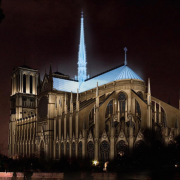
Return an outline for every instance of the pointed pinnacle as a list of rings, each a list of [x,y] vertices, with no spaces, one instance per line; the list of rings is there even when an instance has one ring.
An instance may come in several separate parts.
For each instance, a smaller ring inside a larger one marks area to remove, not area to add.
[[[70,103],[72,103],[73,102],[72,97],[72,90],[71,92],[71,96]]]
[[[65,95],[65,105],[67,105],[66,98],[66,92]]]

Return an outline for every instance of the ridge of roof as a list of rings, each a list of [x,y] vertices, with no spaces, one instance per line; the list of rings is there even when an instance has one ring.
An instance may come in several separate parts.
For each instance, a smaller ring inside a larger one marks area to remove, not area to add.
[[[101,75],[108,72],[118,68],[121,67],[125,66],[124,65],[124,64],[120,65],[119,65],[110,69],[98,74],[91,77],[85,80],[86,81],[87,81]]]

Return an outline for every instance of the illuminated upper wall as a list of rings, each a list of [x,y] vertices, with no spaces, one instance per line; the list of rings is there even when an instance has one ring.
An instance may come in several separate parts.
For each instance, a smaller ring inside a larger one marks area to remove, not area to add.
[[[98,86],[101,86],[108,83],[118,80],[132,79],[139,80],[143,81],[136,73],[127,66],[124,65],[117,68],[104,73],[100,75],[95,76],[95,77],[85,81],[86,82],[81,83],[80,89],[79,86],[79,82],[74,81],[70,80],[61,79],[53,77],[53,89],[60,91],[69,92],[71,92],[76,93],[78,88],[80,93],[94,88],[97,86],[97,82],[98,82]]]

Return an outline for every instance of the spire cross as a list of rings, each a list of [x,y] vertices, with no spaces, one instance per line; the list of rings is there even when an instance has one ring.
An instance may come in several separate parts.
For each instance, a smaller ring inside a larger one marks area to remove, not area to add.
[[[127,65],[127,60],[126,53],[128,49],[125,47],[124,48],[125,54],[125,58],[124,65]]]

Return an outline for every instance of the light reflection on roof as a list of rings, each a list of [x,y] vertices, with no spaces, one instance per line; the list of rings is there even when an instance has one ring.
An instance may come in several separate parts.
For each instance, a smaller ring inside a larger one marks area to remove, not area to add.
[[[143,81],[136,73],[127,66],[124,65],[117,68],[104,73],[96,76],[87,80],[86,81],[81,83],[80,88],[79,87],[79,82],[74,81],[70,80],[62,79],[53,77],[53,88],[59,91],[70,92],[76,93],[78,88],[80,93],[94,88],[97,86],[97,82],[98,82],[98,86],[101,86],[108,83],[119,80],[128,79],[134,79]]]

